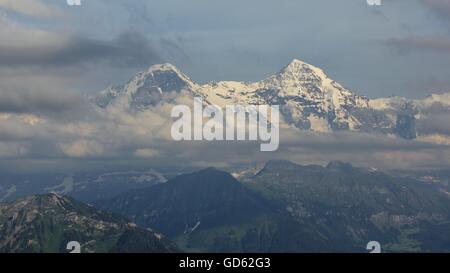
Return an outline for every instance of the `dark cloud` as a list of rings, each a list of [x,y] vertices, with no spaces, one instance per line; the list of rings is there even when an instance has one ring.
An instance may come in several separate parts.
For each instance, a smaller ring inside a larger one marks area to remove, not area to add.
[[[160,62],[160,57],[147,38],[140,34],[135,32],[127,32],[110,41],[104,41],[78,37],[72,37],[55,44],[46,44],[39,46],[28,45],[6,46],[0,46],[0,65],[5,66],[36,65],[42,66],[51,65],[68,65],[88,63],[103,61],[113,65],[126,66],[138,66],[147,65]]]
[[[127,32],[120,35],[113,43],[111,54],[108,58],[111,58],[115,63],[127,66],[138,66],[143,65],[147,66],[156,63],[161,62],[161,59],[156,49],[152,46],[150,42],[146,37],[141,34],[134,32]]]
[[[438,52],[450,53],[450,37],[444,36],[410,36],[412,37],[398,38],[392,38],[385,41],[387,44],[396,48],[401,52],[406,52],[412,50],[426,50]]]
[[[434,115],[426,118],[423,120],[418,122],[418,128],[419,132],[426,134],[432,134],[437,133],[439,134],[450,135],[450,113],[443,113],[439,115]]]
[[[129,22],[132,27],[140,27],[148,25],[153,25],[153,20],[151,16],[150,15],[151,13],[146,3],[142,2],[132,1],[134,2],[127,1],[125,1],[120,3],[125,10],[127,11],[129,18]],[[108,5],[109,3],[110,5],[110,1],[106,1]]]
[[[423,0],[422,2],[432,10],[439,15],[440,15],[444,18],[450,20],[450,1],[446,0]]]
[[[0,113],[13,113],[20,114],[25,113],[42,114],[63,113],[67,113],[73,110],[83,107],[85,101],[82,95],[69,92],[47,90],[43,91],[15,90],[0,90]]]
[[[424,118],[418,121],[417,126],[418,131],[422,134],[441,134],[449,136],[450,134],[450,110],[448,106],[447,106],[437,102],[425,108],[423,111]]]
[[[165,56],[170,56],[168,57],[173,58],[181,60],[186,63],[188,63],[192,62],[190,56],[186,53],[185,48],[187,43],[186,39],[179,35],[172,38],[169,38],[165,37],[161,38],[159,42],[162,50]]]

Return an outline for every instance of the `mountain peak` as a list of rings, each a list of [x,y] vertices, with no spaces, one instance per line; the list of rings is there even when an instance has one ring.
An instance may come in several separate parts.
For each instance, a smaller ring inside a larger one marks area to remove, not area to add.
[[[292,74],[296,75],[304,73],[310,73],[314,72],[317,74],[321,74],[325,75],[325,74],[321,69],[303,61],[298,59],[293,59],[290,63],[281,70],[280,74]]]
[[[19,200],[27,203],[40,202],[45,201],[43,202],[48,202],[62,200],[66,197],[64,197],[55,192],[50,192],[45,194],[39,195],[33,195],[21,198]]]
[[[232,183],[237,182],[233,176],[227,172],[217,169],[213,167],[208,168],[204,169],[188,174],[181,175],[178,177],[176,177],[170,181],[168,183],[180,180],[187,181],[191,181],[197,184],[201,184],[204,182],[209,184],[210,182],[215,183]]]
[[[51,192],[53,193],[49,193],[42,195],[34,195],[22,198],[17,200],[15,208],[17,209],[30,208],[64,208],[73,202],[70,198]]]
[[[120,214],[133,215],[132,220],[138,224],[155,228],[169,236],[177,237],[181,235],[188,235],[194,231],[199,232],[204,229],[214,228],[224,226],[234,226],[238,223],[258,216],[269,209],[268,203],[258,194],[253,192],[228,173],[212,168],[208,168],[192,173],[179,175],[162,184],[142,190],[138,190],[117,196],[111,200],[102,201],[97,205]]]
[[[322,69],[298,59],[293,59],[290,63],[277,73],[260,81],[251,83],[229,81],[200,85],[191,80],[175,66],[169,63],[151,65],[148,69],[137,74],[128,83],[102,91],[95,99],[98,106],[106,108],[110,105],[132,111],[145,111],[164,102],[172,102],[177,94],[192,96],[203,96],[208,104],[214,104],[223,107],[230,104],[249,105],[259,105],[263,104],[276,105],[281,105],[281,113],[285,122],[300,129],[322,132],[326,132],[342,130],[361,131],[375,131],[383,133],[395,133],[396,125],[384,111],[378,111],[379,104],[382,106],[387,103],[377,102],[371,104],[377,107],[372,107],[369,99],[355,94],[329,77]],[[435,99],[430,99],[431,104]]]
[[[280,169],[297,168],[301,166],[288,160],[271,160],[267,162],[265,166],[265,169]]]
[[[176,77],[185,82],[188,84],[193,84],[193,83],[190,78],[174,65],[169,63],[165,63],[161,64],[155,64],[150,66],[147,71],[143,72],[142,74],[147,76],[151,76],[152,78],[159,74],[164,74],[168,76],[173,75],[172,77]]]
[[[304,96],[313,99],[314,101],[326,99],[328,93],[332,91],[336,91],[339,93],[340,91],[334,81],[327,76],[323,70],[298,59],[293,59],[289,64],[276,74],[268,78],[263,81],[264,86],[268,87],[271,89],[282,91],[277,95],[286,96]],[[339,89],[344,89],[339,86]]]
[[[124,85],[111,87],[99,93],[95,99],[98,106],[105,108],[112,103],[119,97],[125,98],[125,104],[121,104],[119,99],[119,105],[129,105],[131,109],[138,110],[143,110],[150,106],[155,106],[164,98],[163,94],[170,92],[180,92],[183,90],[193,90],[197,85],[188,77],[175,66],[169,63],[165,63],[163,64],[155,64],[151,66],[146,70],[140,72],[130,79],[129,82]]]
[[[299,59],[295,58],[288,64],[288,66],[303,65],[311,65]]]
[[[331,161],[327,166],[326,168],[329,170],[342,171],[351,171],[355,168],[349,163],[347,163],[340,161]]]
[[[181,73],[179,69],[175,66],[169,63],[164,63],[162,64],[154,64],[149,67],[148,72],[163,71],[173,71],[179,73]]]

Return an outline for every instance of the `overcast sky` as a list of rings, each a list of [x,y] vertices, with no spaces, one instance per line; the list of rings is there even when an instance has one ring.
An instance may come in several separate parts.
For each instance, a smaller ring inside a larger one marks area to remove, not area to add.
[[[292,59],[297,58],[322,68],[334,79],[355,92],[371,97],[397,95],[415,98],[450,91],[450,0],[383,0],[383,7],[369,7],[365,0],[169,0],[83,0],[80,7],[68,6],[65,0],[0,0],[0,61],[1,77],[27,77],[27,81],[44,90],[47,84],[73,90],[91,92],[99,90],[110,84],[124,82],[137,71],[157,62],[171,62],[179,67],[194,80],[201,82],[216,80],[259,80],[278,71]]]

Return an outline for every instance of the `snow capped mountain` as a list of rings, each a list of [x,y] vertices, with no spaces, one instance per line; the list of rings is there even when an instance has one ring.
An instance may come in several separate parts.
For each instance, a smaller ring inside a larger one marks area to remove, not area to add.
[[[170,64],[153,65],[147,70],[139,73],[126,84],[118,86],[112,86],[98,94],[94,101],[100,108],[118,107],[132,111],[147,111],[163,102],[172,103],[182,93],[191,97],[202,96],[206,104],[213,104],[222,107],[226,105],[258,105],[263,104],[280,105],[282,120],[290,126],[305,130],[327,132],[344,130],[390,134],[395,134],[408,139],[416,138],[415,120],[420,117],[418,108],[425,105],[431,105],[437,101],[447,100],[446,107],[450,105],[450,95],[434,95],[422,101],[414,101],[399,97],[376,99],[372,100],[355,94],[327,76],[323,70],[299,60],[295,59],[276,74],[258,82],[219,81],[201,85],[196,83],[174,66]]]
[[[364,97],[356,95],[328,77],[322,70],[311,65],[298,60],[294,60],[287,66],[277,74],[263,81],[265,87],[261,94],[271,94],[270,96],[276,95],[273,103],[278,102],[282,106],[282,111],[287,121],[299,128],[319,131],[338,130],[351,130],[372,131],[372,129],[381,131],[393,124],[375,123],[362,113],[370,110],[368,104],[369,100]],[[373,116],[381,113],[369,113]],[[273,102],[269,99],[268,103]]]
[[[319,131],[325,131],[345,129],[358,130],[367,122],[357,115],[357,109],[368,108],[368,99],[355,95],[328,77],[321,69],[295,59],[278,73],[259,82],[253,83],[231,82],[221,82],[203,85],[199,91],[207,97],[209,102],[220,105],[233,103],[244,104],[276,104],[281,106],[281,110],[285,121],[290,124],[302,129],[309,129]]]
[[[147,71],[141,72],[134,76],[129,82],[124,85],[115,86],[111,86],[107,89],[103,91],[97,96],[95,100],[98,106],[105,108],[112,103],[116,105],[127,105],[134,109],[143,110],[150,106],[156,106],[163,98],[164,93],[175,92],[179,92],[182,90],[197,90],[197,85],[191,81],[188,77],[181,72],[174,66],[170,64],[159,64],[151,66]]]

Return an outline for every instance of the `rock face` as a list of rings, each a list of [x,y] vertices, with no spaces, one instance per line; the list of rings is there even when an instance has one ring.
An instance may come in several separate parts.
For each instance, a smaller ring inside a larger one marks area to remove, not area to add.
[[[417,137],[416,124],[416,117],[417,111],[415,108],[415,106],[410,103],[406,103],[399,111],[397,115],[396,126],[396,133],[400,136],[406,139],[414,139]]]
[[[65,248],[69,242],[76,241],[80,243],[82,252],[172,252],[178,250],[175,246],[159,234],[149,229],[142,229],[131,223],[124,218],[110,213],[104,212],[69,198],[54,194],[26,197],[10,203],[0,203],[0,252],[9,253],[66,253],[70,251]]]
[[[434,95],[426,99],[416,101],[403,98],[393,98],[371,99],[355,94],[327,76],[323,70],[299,60],[295,59],[279,72],[263,80],[256,82],[245,82],[225,81],[213,82],[201,85],[196,83],[171,64],[154,65],[146,71],[137,74],[128,83],[118,86],[112,86],[98,94],[95,100],[96,104],[103,109],[110,108],[117,108],[127,111],[147,111],[163,103],[172,103],[182,95],[203,97],[205,103],[221,106],[236,104],[243,105],[273,104],[280,105],[283,120],[287,125],[306,130],[325,132],[347,130],[371,133],[394,134],[407,139],[413,139],[417,134],[415,126],[415,120],[420,117],[421,110],[430,106],[430,100],[438,98],[440,103],[443,97],[448,100],[448,96],[440,95]],[[449,107],[450,103],[446,103],[445,107]]]

